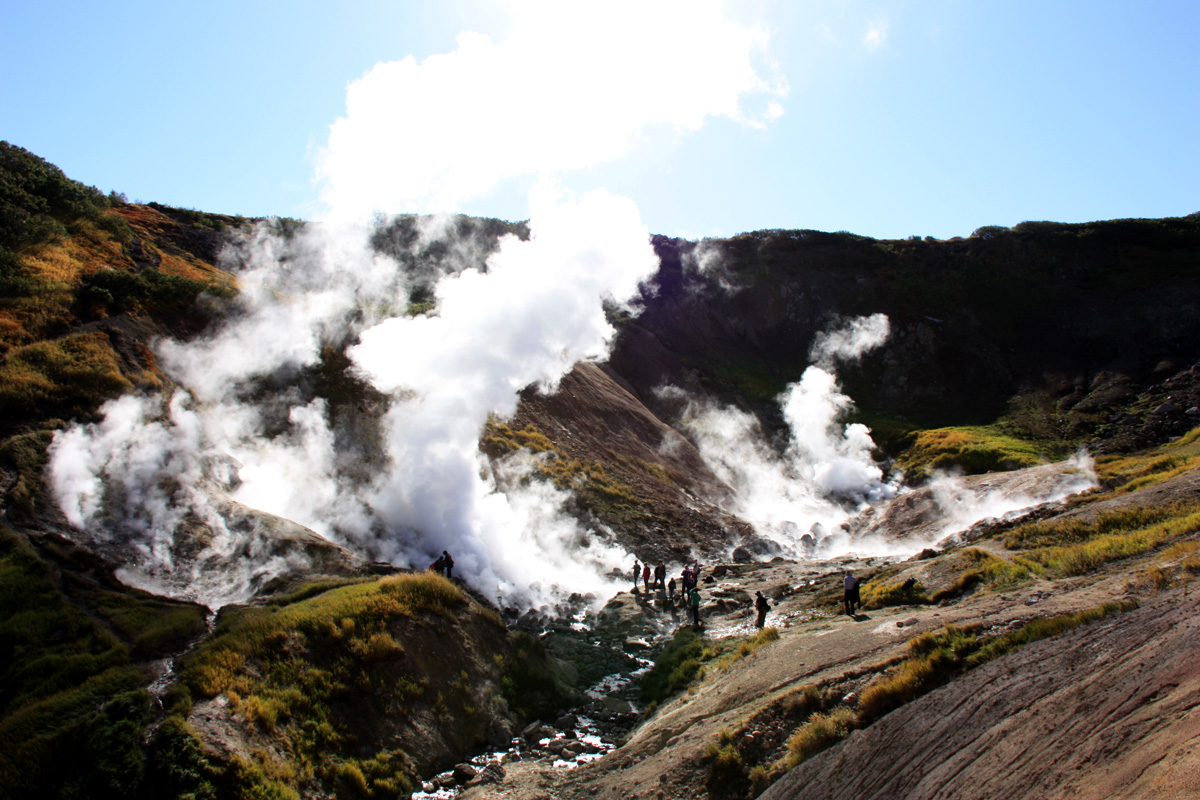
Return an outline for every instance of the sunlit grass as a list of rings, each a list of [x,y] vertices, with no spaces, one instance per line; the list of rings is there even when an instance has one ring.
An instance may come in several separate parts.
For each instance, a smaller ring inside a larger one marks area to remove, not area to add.
[[[917,582],[907,589],[902,581],[873,580],[865,584],[861,591],[861,598],[864,609],[876,609],[892,606],[925,604],[929,603],[930,599],[921,583]]]
[[[953,626],[923,633],[910,640],[906,656],[886,669],[882,676],[866,688],[854,703],[829,707],[837,701],[817,687],[806,687],[796,702],[812,712],[787,740],[787,754],[768,769],[750,768],[755,788],[761,789],[798,764],[840,742],[854,730],[863,728],[887,714],[945,684],[967,671],[1038,640],[1062,634],[1078,626],[1133,607],[1127,603],[1107,603],[1091,609],[1049,618],[1034,619],[1015,631],[996,638],[983,637],[976,627],[961,628]]]
[[[1000,470],[1009,470],[1038,465],[1045,462],[1046,449],[1043,445],[1018,438],[1007,433],[996,426],[968,426],[923,430],[913,435],[913,441],[897,460],[897,465],[912,479],[918,479],[936,471],[961,470],[969,475]]]
[[[1176,440],[1141,453],[1098,457],[1095,462],[1097,471],[1102,483],[1116,487],[1106,492],[1096,493],[1086,499],[1090,502],[1152,486],[1189,471],[1200,467],[1200,426]]]
[[[96,332],[69,336],[12,349],[0,367],[0,414],[22,417],[52,409],[60,412],[75,412],[97,407],[103,402],[132,388],[132,384],[121,372],[120,360],[104,333]]]
[[[1189,512],[1181,511],[1179,515],[1147,526],[1122,532],[1098,535],[1082,543],[1074,545],[1045,547],[1029,551],[1025,554],[1028,559],[1040,563],[1052,574],[1063,576],[1081,575],[1094,570],[1109,562],[1143,554],[1172,539],[1197,532],[1200,528],[1200,508],[1195,504],[1190,504],[1184,508],[1196,509]]]
[[[938,603],[964,595],[977,589],[1006,589],[1024,582],[1041,573],[1044,567],[1037,562],[1018,555],[1012,560],[999,557],[979,548],[968,548],[957,555],[956,564],[961,568],[955,580],[948,585],[934,592],[928,599],[933,603]]]

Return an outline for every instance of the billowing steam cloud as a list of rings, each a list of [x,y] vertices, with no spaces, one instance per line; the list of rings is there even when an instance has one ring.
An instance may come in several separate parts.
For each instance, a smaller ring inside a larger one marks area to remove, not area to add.
[[[890,324],[884,314],[850,320],[847,324],[817,337],[809,357],[822,366],[808,366],[799,381],[789,386],[779,399],[790,437],[782,454],[769,447],[756,417],[736,409],[693,403],[685,414],[685,423],[706,460],[718,475],[737,491],[732,512],[752,523],[758,532],[794,553],[808,550],[801,542],[806,535],[816,540],[833,532],[866,503],[894,496],[898,487],[888,482],[871,457],[874,446],[868,427],[858,423],[846,425],[840,422],[853,403],[840,390],[832,368],[839,361],[852,361],[886,341]]]
[[[336,215],[357,218],[378,209],[421,212],[458,210],[463,200],[484,196],[502,181],[581,169],[617,159],[657,135],[698,130],[710,116],[723,116],[759,127],[784,112],[776,99],[787,90],[767,58],[768,36],[764,28],[733,23],[716,0],[615,0],[603,3],[564,3],[557,0],[519,1],[512,36],[498,43],[478,33],[460,34],[457,51],[417,61],[413,58],[379,64],[348,88],[346,116],[334,123],[320,171],[325,183],[324,198]],[[756,111],[742,105],[755,94],[766,99]],[[772,70],[768,81],[759,70]]]
[[[488,414],[512,414],[519,391],[530,384],[552,389],[577,360],[604,357],[612,336],[602,304],[627,302],[658,265],[634,204],[598,189],[575,198],[555,190],[551,175],[617,158],[655,131],[693,131],[714,115],[760,125],[782,112],[776,101],[755,115],[740,107],[748,94],[780,95],[782,83],[763,80],[754,64],[765,55],[765,33],[727,20],[715,2],[673,1],[654,3],[522,3],[512,37],[500,42],[464,33],[454,53],[378,65],[348,89],[346,116],[334,123],[320,169],[328,221],[288,235],[264,224],[226,254],[243,287],[239,311],[207,341],[161,343],[160,364],[180,388],[167,402],[128,397],[108,405],[102,423],[70,429],[55,440],[49,474],[63,511],[82,536],[127,560],[124,575],[132,582],[216,605],[250,596],[271,575],[290,567],[270,545],[283,524],[258,512],[279,515],[372,558],[420,568],[444,548],[453,551],[463,577],[490,596],[518,605],[541,605],[570,592],[602,591],[619,555],[562,514],[557,489],[527,479],[514,462],[492,472],[477,450]],[[409,251],[384,258],[368,243],[387,221],[376,212],[452,210],[514,178],[534,181],[527,242],[507,236],[495,252],[453,241],[434,292],[436,309],[414,317],[405,315],[421,250],[456,230],[454,225],[425,221]],[[359,375],[383,394],[382,435],[341,430],[326,403],[291,387],[290,380],[321,363],[322,351],[358,340],[350,352]]]

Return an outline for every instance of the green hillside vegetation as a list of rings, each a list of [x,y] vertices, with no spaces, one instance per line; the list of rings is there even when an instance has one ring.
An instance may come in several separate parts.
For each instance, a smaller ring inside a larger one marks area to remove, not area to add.
[[[167,212],[189,220],[188,211],[127,205],[123,199],[70,180],[55,166],[19,147],[0,141],[0,421],[0,435],[42,428],[51,419],[87,418],[105,401],[133,389],[159,389],[164,383],[147,345],[154,334],[198,328],[212,311],[198,302],[202,299],[227,300],[235,293],[233,278],[162,237],[162,227],[172,225]],[[224,217],[222,225],[246,222]]]
[[[420,725],[430,722],[457,751],[486,744],[488,728],[498,717],[520,722],[565,702],[539,643],[524,635],[508,634],[497,613],[476,604],[455,584],[432,572],[373,579],[321,582],[258,606],[225,609],[213,635],[185,659],[164,730],[171,792],[199,796],[219,794],[222,788],[279,797],[296,796],[296,791],[331,791],[338,796],[393,797],[411,790],[417,774],[445,765],[420,746]],[[261,746],[226,763],[206,757],[186,719],[195,702],[217,697],[250,726]],[[414,747],[384,749],[364,757],[363,747],[385,740],[414,742]]]
[[[120,798],[139,795],[146,782],[147,763],[142,744],[147,726],[155,719],[157,706],[146,688],[152,678],[147,662],[181,649],[206,631],[204,608],[167,600],[123,587],[103,567],[68,543],[46,539],[36,551],[29,541],[6,527],[0,527],[0,740],[0,795],[7,797]]]

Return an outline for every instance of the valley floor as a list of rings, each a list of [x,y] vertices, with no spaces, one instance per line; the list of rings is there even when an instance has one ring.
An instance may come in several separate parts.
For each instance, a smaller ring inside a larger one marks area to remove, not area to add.
[[[749,601],[757,590],[780,599],[766,621],[780,631],[779,639],[709,673],[647,716],[618,749],[595,762],[571,770],[538,761],[510,761],[502,783],[472,788],[461,799],[541,800],[545,798],[689,798],[742,795],[748,790],[712,788],[713,747],[734,738],[769,762],[786,754],[785,740],[792,731],[779,712],[805,685],[832,688],[849,704],[908,653],[911,638],[952,625],[992,637],[1015,630],[1031,620],[1085,611],[1115,600],[1133,608],[1009,653],[892,712],[784,775],[763,797],[1094,797],[1195,797],[1200,780],[1200,679],[1193,657],[1200,651],[1200,623],[1195,618],[1200,589],[1189,583],[1163,592],[1145,577],[1162,555],[1153,553],[1073,578],[1029,580],[1006,590],[981,591],[951,603],[889,607],[849,616],[840,613],[840,577],[847,567],[858,573],[885,565],[883,560],[806,564],[786,562],[739,566],[707,588],[706,597],[726,610],[708,614],[703,633],[708,640],[754,632]],[[904,562],[893,580],[914,577],[927,587],[936,585],[942,567],[937,559]]]

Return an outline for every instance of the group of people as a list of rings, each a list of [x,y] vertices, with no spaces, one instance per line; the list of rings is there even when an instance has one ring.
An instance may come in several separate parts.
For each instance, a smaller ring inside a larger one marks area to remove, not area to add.
[[[644,564],[635,559],[632,575],[635,595],[640,580],[647,594],[656,589],[660,597],[673,607],[676,602],[676,582],[674,577],[666,581],[666,567],[661,560],[653,570],[648,562]],[[696,562],[689,566],[685,565],[681,574],[680,605],[691,608],[693,625],[700,627],[699,611],[701,599],[698,589],[700,565]],[[843,601],[846,614],[853,616],[862,606],[860,594],[860,581],[848,570],[843,579]],[[772,604],[762,592],[758,590],[754,603],[756,614],[756,627],[762,629]],[[916,580],[910,579],[904,585],[905,590],[911,592]]]
[[[635,558],[632,576],[635,594],[637,592],[640,579],[646,593],[656,590],[660,598],[666,601],[673,608],[676,604],[676,581],[674,577],[667,580],[667,570],[665,564],[661,561],[652,569],[649,562],[643,564]],[[681,574],[681,590],[679,594],[679,604],[692,609],[693,625],[700,626],[699,610],[701,599],[698,589],[700,569],[698,562],[694,562],[691,566],[685,566]]]
[[[443,549],[443,553],[430,565],[429,569],[443,575],[448,579],[452,579],[452,570],[454,565],[454,561],[449,552]]]

